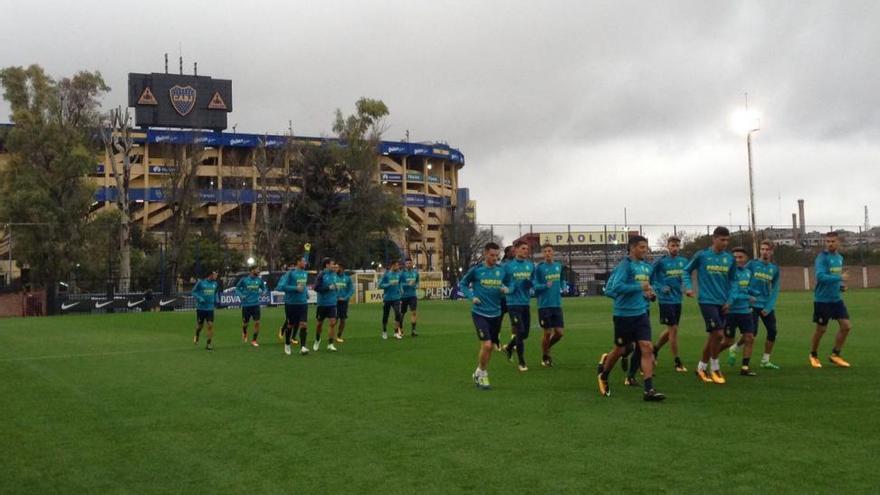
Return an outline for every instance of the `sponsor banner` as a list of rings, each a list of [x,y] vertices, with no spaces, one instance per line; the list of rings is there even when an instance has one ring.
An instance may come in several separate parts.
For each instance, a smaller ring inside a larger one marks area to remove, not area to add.
[[[418,182],[424,182],[424,175],[418,172],[407,172],[406,177],[407,177],[407,181]]]
[[[105,165],[101,164],[97,164],[96,169],[96,173],[99,174],[104,174],[105,172]]]
[[[150,174],[168,174],[172,172],[172,168],[165,165],[150,165],[148,168]]]
[[[67,300],[62,300],[60,306],[60,313],[84,313],[91,312],[94,306],[94,302],[90,300],[81,300],[77,301]]]
[[[384,290],[367,290],[364,294],[364,303],[383,303]]]
[[[439,184],[442,182],[441,181],[440,177],[429,175],[428,178],[428,182],[434,184]]]
[[[626,243],[628,239],[628,235],[627,231],[608,231],[606,240],[606,231],[571,232],[559,232],[539,233],[541,245],[548,243],[555,246],[586,246],[610,244],[619,244]]]
[[[429,207],[443,207],[446,203],[445,198],[433,196],[425,196],[426,206]]]
[[[241,306],[241,299],[235,292],[234,288],[224,290],[220,295],[218,306],[225,308],[235,308]],[[260,297],[260,306],[275,306],[284,304],[284,293],[279,291],[272,291],[268,294],[265,294]],[[309,289],[308,304],[317,304],[317,294],[314,290]]]
[[[426,196],[419,194],[413,194],[409,193],[404,195],[405,205],[415,207],[425,207],[426,203]]]
[[[422,292],[424,292],[423,297],[425,299],[450,299],[453,294],[453,288],[448,286],[441,287],[427,288]]]
[[[380,176],[382,181],[389,182],[402,182],[403,178],[402,174],[398,173],[382,172]]]
[[[452,186],[452,180],[449,178],[445,178],[443,182],[444,184],[448,186]]]

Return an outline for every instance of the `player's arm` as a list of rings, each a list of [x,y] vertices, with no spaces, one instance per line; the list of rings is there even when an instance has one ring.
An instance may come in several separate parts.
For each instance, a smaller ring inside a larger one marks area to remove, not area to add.
[[[700,257],[701,251],[697,251],[684,268],[684,273],[682,277],[687,297],[694,297],[694,291],[692,283],[692,274],[700,265]]]
[[[276,285],[275,289],[276,291],[285,292],[288,290],[288,286],[289,272],[287,272],[280,278]]]
[[[508,294],[514,292],[516,283],[511,270],[505,270],[504,275],[502,279],[502,285],[501,290],[502,294]]]
[[[827,283],[840,282],[842,279],[841,275],[832,273],[828,264],[827,257],[820,254],[816,259],[815,266],[816,277],[819,282]]]
[[[775,310],[775,306],[780,292],[781,284],[780,270],[775,270],[774,279],[773,277],[770,293],[767,301],[763,310],[768,314]]]
[[[244,295],[246,290],[246,286],[244,282],[246,278],[242,278],[237,284],[235,288],[236,293],[240,298],[245,296]]]
[[[386,272],[381,279],[379,284],[379,288],[384,290],[388,288],[389,286],[389,281],[388,272]]]
[[[670,289],[665,280],[665,271],[662,262],[662,258],[656,260],[652,267],[651,274],[649,278],[649,282],[653,290],[658,293],[668,293]]]
[[[202,280],[199,280],[192,289],[191,294],[196,301],[202,303],[204,302],[204,299],[201,293]]]
[[[472,267],[464,276],[459,283],[459,289],[462,293],[467,299],[474,299],[474,293],[471,286],[475,279],[475,275],[476,267]]]
[[[416,276],[415,278],[413,287],[417,289],[420,285],[420,276],[419,272],[416,272]]]
[[[532,281],[533,289],[536,295],[537,296],[543,293],[548,289],[545,277],[541,266],[536,266],[533,272],[532,277]]]

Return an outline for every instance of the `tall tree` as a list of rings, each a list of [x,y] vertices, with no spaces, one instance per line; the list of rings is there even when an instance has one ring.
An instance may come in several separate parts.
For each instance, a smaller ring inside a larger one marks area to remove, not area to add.
[[[170,155],[171,159],[168,165],[167,176],[163,188],[163,198],[170,212],[164,231],[169,234],[165,248],[169,269],[166,274],[165,292],[169,291],[175,286],[180,270],[181,257],[190,235],[192,224],[193,215],[199,202],[197,177],[198,169],[201,164],[204,150],[203,146],[196,144],[196,133],[192,134],[190,142],[183,145],[176,145],[165,147],[165,153]]]
[[[118,231],[119,269],[118,292],[129,292],[131,284],[131,203],[129,195],[134,144],[131,128],[129,122],[129,111],[127,107],[123,113],[119,107],[110,112],[106,120],[101,127],[101,133],[105,154],[110,164],[116,185],[116,196],[115,203],[120,213],[119,217],[120,225]]]
[[[6,144],[10,154],[9,166],[2,175],[0,211],[6,221],[42,224],[39,228],[26,228],[15,231],[18,261],[30,267],[33,280],[46,288],[49,312],[55,312],[58,282],[69,274],[82,250],[82,237],[94,191],[85,178],[95,165],[94,158],[98,148],[94,133],[99,123],[99,97],[109,90],[99,72],[78,72],[71,77],[55,81],[38,64],[25,67],[9,67],[0,71],[0,84],[4,89],[4,98],[10,106],[15,127],[10,131]]]
[[[295,152],[290,135],[285,138],[282,143],[269,146],[268,136],[259,139],[258,147],[255,151],[254,164],[260,180],[260,193],[258,202],[261,208],[260,223],[260,228],[257,235],[257,242],[264,250],[269,270],[277,270],[281,251],[281,241],[284,236],[283,221],[287,215],[291,205],[292,199],[291,191],[292,181],[288,157]],[[280,196],[281,201],[277,208],[270,205],[272,194]],[[279,186],[270,189],[270,183]]]

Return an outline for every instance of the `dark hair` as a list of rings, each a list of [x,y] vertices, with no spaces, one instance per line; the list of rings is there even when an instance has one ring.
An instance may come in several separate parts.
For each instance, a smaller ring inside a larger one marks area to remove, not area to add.
[[[834,231],[830,231],[825,234],[824,237],[839,237],[838,233]]]
[[[337,261],[337,267],[340,269],[344,269],[344,263],[342,262]]]
[[[745,255],[748,255],[747,251],[742,247],[736,247],[731,250],[734,253],[741,253]]]
[[[332,258],[326,257],[322,259],[321,264],[322,268],[326,268],[329,264],[333,262]]]
[[[667,240],[667,244],[674,242],[681,243],[681,239],[679,237],[675,236],[670,236]]]
[[[638,243],[643,242],[648,242],[647,238],[643,236],[639,235],[634,235],[636,236],[631,236],[628,241],[628,249],[630,249],[638,244]]]
[[[553,249],[553,245],[552,244],[548,242],[549,243],[545,243],[542,245],[542,249],[544,249],[548,248]]]
[[[730,236],[730,232],[726,227],[720,226],[714,229],[713,233],[713,237],[728,237]]]
[[[412,258],[408,257],[406,258],[405,258],[404,262],[411,262],[413,261]]]
[[[775,247],[775,246],[773,242],[769,240],[764,240],[759,244],[764,245],[768,246],[772,251]]]
[[[389,266],[396,264],[399,264],[400,260],[395,258],[394,258],[389,261]]]
[[[496,243],[494,242],[490,242],[486,244],[485,243],[484,250],[499,250],[500,246]]]
[[[527,244],[527,242],[523,240],[518,240],[514,242],[513,245],[514,248],[518,248],[523,245]]]

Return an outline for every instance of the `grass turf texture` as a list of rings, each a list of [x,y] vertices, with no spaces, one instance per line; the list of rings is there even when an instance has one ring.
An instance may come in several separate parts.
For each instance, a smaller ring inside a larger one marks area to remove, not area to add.
[[[668,346],[661,354],[655,386],[669,397],[665,403],[643,403],[640,389],[624,388],[619,366],[611,376],[613,397],[601,398],[595,389],[596,358],[612,344],[608,298],[565,299],[566,336],[554,350],[555,369],[540,368],[539,331],[535,322],[526,348],[531,371],[521,374],[497,352],[489,366],[494,391],[475,390],[470,376],[475,366],[477,343],[465,302],[422,302],[418,338],[380,340],[379,305],[353,305],[341,352],[285,357],[276,335],[282,316],[281,309],[264,310],[260,349],[241,344],[238,309],[217,311],[216,349],[212,354],[191,343],[194,312],[74,316],[0,320],[0,458],[0,493],[99,492],[227,492],[522,493],[624,491],[694,493],[814,492],[877,493],[876,456],[880,449],[880,394],[877,387],[880,308],[877,291],[854,291],[845,296],[855,326],[844,352],[854,368],[812,370],[807,363],[812,306],[810,293],[784,293],[779,304],[780,337],[772,359],[784,369],[745,379],[726,366],[728,385],[703,385],[692,373],[705,336],[695,303],[687,301],[682,324],[681,349],[689,374],[674,374]],[[826,364],[837,323],[832,324],[819,352]],[[753,360],[760,361],[763,327]],[[310,341],[314,333],[314,308],[310,312]],[[660,328],[653,316],[655,339]]]

